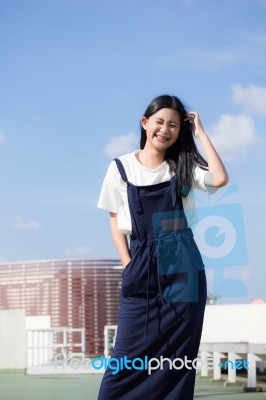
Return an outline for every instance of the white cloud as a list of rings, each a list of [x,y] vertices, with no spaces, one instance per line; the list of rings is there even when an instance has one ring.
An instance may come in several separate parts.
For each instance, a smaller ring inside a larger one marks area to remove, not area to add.
[[[74,248],[69,248],[65,249],[65,255],[68,256],[76,256],[81,257],[86,256],[92,253],[93,249],[89,247],[85,246],[78,246]]]
[[[266,87],[262,87],[258,86],[250,85],[246,88],[239,84],[237,84],[232,86],[233,96],[233,101],[237,104],[243,105],[246,112],[256,112],[262,115],[266,115]]]
[[[112,137],[103,150],[106,155],[113,158],[130,152],[134,150],[138,144],[139,140],[138,136],[134,133],[128,133],[128,134],[120,136],[116,136]]]
[[[160,68],[170,67],[179,68],[199,69],[208,71],[220,69],[225,67],[229,65],[233,65],[239,62],[239,57],[243,58],[244,54],[236,54],[236,52],[230,49],[223,51],[211,51],[203,50],[192,48],[188,49],[182,49],[172,54],[162,57],[156,61],[155,65]]]
[[[202,47],[190,47],[178,48],[169,54],[162,55],[153,60],[153,68],[158,69],[172,68],[176,69],[197,70],[201,70],[210,72],[214,71],[215,72],[229,68],[230,70],[248,67],[248,68],[252,67],[253,74],[255,69],[264,73],[265,71],[266,63],[264,55],[265,51],[265,43],[266,37],[265,33],[259,34],[245,30],[237,32],[231,44],[226,47],[206,48]]]
[[[218,152],[222,154],[223,158],[232,160],[237,159],[241,156],[245,155],[252,145],[260,141],[260,140],[256,133],[255,129],[255,125],[252,117],[243,114],[233,115],[222,114],[219,119],[217,124],[213,125],[209,131],[210,136]]]
[[[12,228],[15,230],[32,231],[40,230],[41,229],[41,225],[36,221],[25,221],[25,220],[21,215],[17,214],[15,216],[14,214],[11,222],[11,224],[10,222]]]

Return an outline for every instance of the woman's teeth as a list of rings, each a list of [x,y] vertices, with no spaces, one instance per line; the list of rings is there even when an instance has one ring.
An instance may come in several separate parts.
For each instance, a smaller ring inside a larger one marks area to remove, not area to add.
[[[168,138],[164,136],[157,134],[155,134],[155,136],[159,141],[163,141],[163,142],[168,140]]]

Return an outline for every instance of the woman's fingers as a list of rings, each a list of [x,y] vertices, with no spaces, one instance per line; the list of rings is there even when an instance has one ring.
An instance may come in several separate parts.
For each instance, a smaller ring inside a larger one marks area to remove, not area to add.
[[[199,115],[199,113],[194,111],[192,111],[187,113],[185,118],[184,121],[189,121],[190,125],[191,123],[191,128],[195,136],[198,138],[200,134],[204,131]]]
[[[195,132],[195,127],[196,129],[195,123],[198,117],[198,113],[194,112],[188,112],[185,117],[184,121],[188,121],[191,125],[192,131]]]

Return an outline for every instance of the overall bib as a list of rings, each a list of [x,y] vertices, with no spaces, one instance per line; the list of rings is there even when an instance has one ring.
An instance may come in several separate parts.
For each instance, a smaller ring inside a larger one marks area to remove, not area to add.
[[[116,341],[111,357],[115,359],[106,370],[101,384],[98,400],[193,400],[195,377],[195,363],[193,368],[191,362],[197,357],[201,335],[206,299],[206,280],[204,267],[200,253],[194,240],[192,230],[188,228],[183,208],[182,198],[177,196],[175,176],[169,181],[149,186],[136,186],[129,182],[121,160],[115,159],[122,178],[127,184],[127,192],[132,225],[132,233],[130,237],[130,246],[131,260],[122,272],[122,289]],[[156,358],[151,364],[155,369],[149,372],[146,361]],[[188,359],[188,368],[182,364]],[[125,356],[131,363],[125,363]]]

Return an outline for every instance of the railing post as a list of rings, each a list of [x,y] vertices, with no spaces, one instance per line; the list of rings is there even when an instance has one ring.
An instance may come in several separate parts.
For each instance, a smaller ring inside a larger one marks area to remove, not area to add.
[[[225,354],[223,354],[219,352],[214,352],[213,355],[214,368],[213,373],[213,379],[216,380],[221,380],[221,360],[222,358],[226,358]]]
[[[253,388],[255,389],[257,385],[256,380],[256,361],[261,361],[261,358],[260,358],[254,354],[250,353],[248,353],[247,359],[249,364],[248,365],[249,369],[248,370],[248,383],[247,387],[249,388]]]
[[[109,330],[107,325],[105,325],[104,328],[104,355],[106,359],[109,358],[109,347],[108,343],[109,345],[108,336]]]
[[[211,355],[211,353],[205,351],[201,351],[201,377],[207,377],[209,376],[209,372],[207,364],[208,364],[207,361],[208,357],[212,356]]]
[[[227,367],[228,373],[228,383],[235,383],[236,381],[236,372],[235,363],[237,358],[242,358],[237,355],[238,354],[232,353],[228,353]]]

